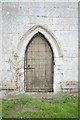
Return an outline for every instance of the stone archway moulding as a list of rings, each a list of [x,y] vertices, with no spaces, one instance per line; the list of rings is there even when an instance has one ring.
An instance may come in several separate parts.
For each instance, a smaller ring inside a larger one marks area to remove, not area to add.
[[[17,52],[18,60],[21,61],[22,61],[20,66],[22,66],[21,72],[22,71],[24,71],[24,57],[26,48],[31,39],[35,34],[39,32],[45,36],[45,37],[48,41],[52,48],[54,55],[55,66],[54,69],[54,79],[53,77],[54,81],[54,86],[53,84],[54,89],[54,93],[59,92],[57,91],[61,91],[61,86],[60,84],[62,80],[62,77],[60,73],[58,75],[58,70],[61,63],[60,62],[61,56],[62,58],[62,53],[61,48],[56,38],[53,33],[52,33],[46,29],[46,28],[41,25],[38,25],[34,26],[25,33],[20,40],[19,44],[18,45]],[[18,79],[20,79],[19,82],[19,87],[21,92],[24,91],[22,92],[26,91],[24,89],[24,74]]]
[[[60,46],[57,40],[57,39],[54,34],[49,31],[44,27],[41,25],[36,25],[34,26],[25,33],[20,40],[19,45],[18,43],[17,53],[20,58],[23,57],[24,57],[24,55],[26,47],[30,41],[33,36],[37,33],[39,32],[43,34],[50,44],[54,53],[54,56],[57,57],[61,57],[62,55],[61,47]]]

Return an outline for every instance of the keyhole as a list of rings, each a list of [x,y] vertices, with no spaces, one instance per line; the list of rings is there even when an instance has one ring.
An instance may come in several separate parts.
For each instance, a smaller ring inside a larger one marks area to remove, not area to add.
[[[30,66],[31,65],[28,65],[28,69]]]

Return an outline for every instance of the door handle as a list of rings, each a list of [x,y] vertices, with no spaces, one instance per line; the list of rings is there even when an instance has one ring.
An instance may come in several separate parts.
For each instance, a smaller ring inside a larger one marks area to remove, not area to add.
[[[30,66],[29,64],[26,68],[25,66],[25,69],[34,69],[36,68],[30,67]]]

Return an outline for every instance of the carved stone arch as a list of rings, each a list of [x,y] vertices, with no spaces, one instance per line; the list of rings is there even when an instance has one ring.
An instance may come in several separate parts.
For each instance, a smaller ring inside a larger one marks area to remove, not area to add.
[[[62,56],[62,52],[59,44],[57,40],[57,39],[54,34],[49,31],[44,27],[40,25],[35,25],[37,26],[34,26],[30,29],[22,36],[18,45],[18,50],[17,48],[18,52],[17,50],[19,57],[25,56],[24,55],[26,47],[30,41],[33,36],[37,33],[40,32],[42,34],[43,34],[50,44],[54,52],[55,57],[61,57]]]
[[[62,55],[61,47],[60,46],[56,38],[53,33],[52,33],[46,29],[46,28],[41,25],[37,25],[35,26],[34,26],[30,29],[22,36],[18,45],[17,52],[19,62],[20,61],[22,61],[20,66],[22,66],[22,69],[19,71],[24,71],[24,57],[26,48],[28,44],[31,40],[32,37],[39,32],[39,33],[43,34],[48,41],[53,51],[54,55],[55,64],[54,71],[54,83],[53,88],[54,86],[54,92],[62,91],[61,90],[61,85],[60,87],[61,79],[62,79],[61,75],[58,74],[58,72],[57,67],[60,66],[61,63],[60,63]],[[19,82],[20,90],[20,91],[24,91],[24,73],[20,78]]]

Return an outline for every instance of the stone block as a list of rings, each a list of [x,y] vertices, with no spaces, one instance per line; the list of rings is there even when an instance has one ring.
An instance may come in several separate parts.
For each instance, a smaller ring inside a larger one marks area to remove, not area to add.
[[[55,7],[58,8],[78,8],[78,2],[55,2]]]
[[[12,4],[8,3],[2,4],[3,14],[4,15],[16,16],[20,16],[29,15],[29,9],[26,3],[26,6],[24,3],[24,6],[19,6],[19,3],[15,2],[17,3],[13,2],[15,3],[10,3]]]
[[[73,26],[78,24],[78,18],[58,18],[54,17],[53,20],[53,24],[62,25],[68,25],[66,26],[70,25],[74,25]]]
[[[63,81],[66,80],[64,81],[69,81],[73,80],[74,81],[78,81],[78,58],[64,58],[63,64],[64,62],[63,66],[64,70],[63,75]],[[75,69],[74,70],[74,68],[75,68]]]
[[[78,2],[77,1],[75,2],[69,2],[69,8],[78,8]]]
[[[11,83],[10,85],[10,83],[6,83],[5,85],[4,83],[0,89],[5,90],[11,90],[9,89],[13,90],[17,88],[16,87],[15,85]]]
[[[71,24],[70,27],[70,31],[77,31],[78,29],[78,24],[74,25]]]
[[[67,2],[55,2],[55,8],[68,8],[69,7],[69,3]]]
[[[65,18],[73,18],[78,17],[78,9],[74,8],[55,8],[55,16],[57,16]]]
[[[66,82],[62,82],[62,86],[63,92],[75,92],[73,93],[78,92],[78,82],[74,81],[64,81]]]
[[[70,0],[67,2],[72,2],[77,3],[80,1],[78,0]]]
[[[42,9],[38,8],[29,8],[29,15],[34,16],[32,15],[37,16],[46,16],[44,17],[49,16],[53,16],[54,13],[53,8],[40,8]]]
[[[55,2],[45,2],[44,4],[44,8],[55,8]]]
[[[60,41],[65,43],[64,40],[66,41],[72,41],[72,42],[76,41],[74,42],[78,41],[78,31],[55,31],[55,35],[57,36],[59,43]],[[69,43],[70,42],[68,42],[68,43]],[[63,47],[64,47],[64,46],[63,45]]]

